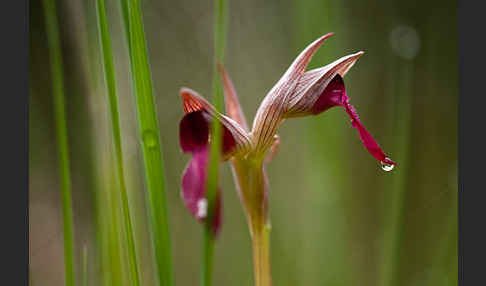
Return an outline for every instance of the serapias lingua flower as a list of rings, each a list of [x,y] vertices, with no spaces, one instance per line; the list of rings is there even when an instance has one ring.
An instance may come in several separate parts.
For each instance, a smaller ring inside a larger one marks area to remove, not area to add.
[[[362,124],[346,93],[343,78],[363,53],[361,51],[341,58],[321,68],[305,71],[313,55],[322,44],[333,33],[329,33],[319,38],[305,48],[297,57],[274,87],[269,91],[258,109],[250,131],[240,104],[236,91],[227,73],[222,66],[219,66],[224,88],[226,115],[221,114],[207,101],[193,90],[186,88],[180,89],[185,114],[180,123],[180,144],[183,152],[192,154],[192,158],[184,172],[182,182],[182,198],[190,212],[201,222],[206,218],[207,204],[205,193],[209,150],[211,120],[218,120],[222,125],[222,161],[230,161],[237,190],[248,222],[253,244],[255,279],[256,285],[271,285],[269,255],[268,180],[264,166],[276,152],[280,141],[277,132],[281,124],[288,118],[317,115],[333,107],[341,106],[350,117],[352,126],[357,129],[360,138],[364,146],[373,157],[384,164],[394,166],[395,164],[383,151]],[[221,225],[221,192],[218,192],[215,209],[213,231],[217,233]]]
[[[245,212],[253,242],[255,275],[256,285],[270,285],[268,241],[269,229],[268,206],[268,181],[264,166],[275,153],[280,140],[277,131],[285,119],[319,114],[333,107],[342,107],[351,119],[352,126],[357,129],[361,141],[370,154],[379,161],[392,167],[396,164],[386,155],[361,122],[346,93],[343,78],[363,53],[362,51],[343,57],[321,68],[305,71],[313,55],[322,44],[333,33],[329,33],[319,38],[305,48],[297,57],[277,83],[268,93],[258,109],[251,128],[249,129],[232,82],[223,67],[219,66],[224,88],[226,115],[217,112],[213,106],[193,90],[186,88],[180,89],[185,114],[180,123],[180,142],[183,152],[192,154],[192,158],[184,172],[182,183],[182,197],[188,209],[199,220],[205,220],[207,207],[205,193],[210,136],[210,120],[219,120],[223,126],[222,139],[222,161],[230,161],[237,190]],[[221,226],[221,198],[217,197],[213,228],[216,233]]]

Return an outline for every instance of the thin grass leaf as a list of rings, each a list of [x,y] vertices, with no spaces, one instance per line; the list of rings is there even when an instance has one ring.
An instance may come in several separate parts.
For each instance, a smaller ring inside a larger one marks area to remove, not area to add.
[[[131,50],[130,36],[129,27],[129,13],[128,0],[120,0],[120,7],[123,20],[123,26],[125,34],[125,39],[127,43],[129,51],[130,50]]]
[[[202,274],[201,285],[206,286],[212,285],[213,260],[214,256],[214,234],[212,230],[212,225],[214,212],[215,200],[217,196],[218,188],[218,184],[221,143],[221,125],[217,120],[213,120],[212,128],[211,132],[212,136],[210,158],[209,162],[206,197],[208,204],[208,216],[204,225],[203,242],[203,251]],[[223,93],[222,84],[216,64],[218,62],[224,65],[224,55],[226,40],[227,18],[227,7],[226,0],[214,0],[214,55],[215,59],[213,69],[213,91],[212,102],[217,111],[221,112],[223,105]]]
[[[122,258],[124,254],[123,240],[121,240],[121,224],[119,219],[120,209],[119,200],[117,200],[118,196],[118,190],[114,187],[116,182],[116,176],[112,168],[108,171],[109,181],[109,185],[106,190],[106,195],[105,197],[106,203],[103,205],[107,211],[105,214],[107,227],[105,233],[107,233],[108,253],[109,257],[108,258],[109,263],[106,268],[110,273],[109,277],[110,281],[110,285],[120,286],[125,284],[124,281],[128,277],[124,270]]]
[[[44,8],[46,29],[49,47],[49,54],[51,70],[54,110],[54,118],[56,126],[56,133],[58,149],[59,168],[61,180],[62,206],[63,234],[64,246],[65,285],[70,286],[75,285],[74,246],[73,220],[70,169],[67,127],[65,105],[64,90],[63,67],[60,40],[57,19],[56,4],[54,0],[44,0]]]
[[[173,285],[172,262],[170,244],[170,237],[167,214],[167,206],[165,186],[165,180],[159,131],[155,101],[153,95],[151,73],[148,58],[140,1],[136,0],[122,0],[121,4],[125,28],[129,27],[127,34],[134,90],[136,101],[139,129],[143,153],[148,196],[152,235],[152,240],[154,251],[159,285]]]
[[[97,12],[100,41],[103,59],[104,74],[110,111],[111,127],[113,139],[114,155],[114,160],[117,176],[121,202],[122,206],[122,213],[125,225],[124,230],[125,238],[127,242],[128,254],[128,261],[132,283],[136,286],[140,285],[140,277],[138,267],[138,262],[135,241],[135,235],[131,218],[128,197],[124,172],[124,167],[123,154],[121,142],[121,135],[116,84],[114,65],[106,13],[105,0],[97,0]]]

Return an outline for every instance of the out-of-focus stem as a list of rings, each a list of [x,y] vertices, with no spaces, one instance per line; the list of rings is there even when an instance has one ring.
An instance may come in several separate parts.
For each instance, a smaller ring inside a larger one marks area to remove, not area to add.
[[[74,241],[73,218],[71,187],[70,164],[69,155],[66,113],[64,89],[63,68],[61,47],[56,8],[56,2],[52,0],[43,0],[45,16],[46,28],[49,49],[49,53],[51,69],[53,101],[54,105],[54,119],[56,124],[57,146],[59,165],[59,169],[61,180],[61,188],[63,231],[64,255],[65,286],[70,286],[75,285]]]
[[[212,227],[216,199],[218,196],[218,182],[221,144],[222,144],[221,136],[222,128],[216,119],[211,126],[211,134],[212,138],[210,150],[210,158],[208,168],[206,195],[208,206],[208,213],[203,234],[203,242],[202,273],[201,286],[212,286],[212,276],[214,252],[214,243],[215,239]],[[223,63],[226,40],[227,18],[227,0],[214,0],[214,50],[215,64],[213,68],[213,81],[212,102],[217,111],[222,111],[224,104],[222,83],[217,71],[216,62]]]
[[[110,110],[111,128],[113,140],[115,164],[122,206],[122,213],[125,225],[124,232],[125,238],[127,243],[130,273],[132,281],[136,286],[140,285],[140,277],[138,267],[138,262],[135,243],[135,234],[131,217],[127,190],[124,172],[123,153],[121,141],[121,130],[118,105],[118,98],[116,86],[115,71],[115,67],[113,61],[112,51],[105,5],[105,0],[97,0],[97,10],[100,40],[107,93]]]

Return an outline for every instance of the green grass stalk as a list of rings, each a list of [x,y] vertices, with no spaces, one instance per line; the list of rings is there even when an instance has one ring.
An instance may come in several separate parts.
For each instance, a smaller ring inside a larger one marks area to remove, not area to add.
[[[135,241],[135,235],[131,218],[126,183],[124,173],[124,167],[123,154],[121,140],[121,132],[119,116],[117,92],[116,86],[115,71],[112,51],[104,0],[97,0],[97,8],[98,24],[101,48],[103,59],[104,74],[110,111],[111,127],[113,139],[114,155],[114,160],[120,194],[122,209],[122,213],[125,226],[124,231],[125,238],[127,242],[128,260],[132,284],[136,286],[140,285],[140,277],[138,267],[138,262]]]
[[[168,222],[164,171],[156,107],[153,94],[151,74],[148,58],[140,0],[122,0],[121,4],[124,23],[128,40],[128,46],[132,71],[132,76],[137,109],[140,136],[145,169],[145,174],[148,191],[148,196],[152,235],[152,241],[155,253],[156,269],[159,284],[168,286],[173,285],[172,262],[170,244],[170,236]]]
[[[126,42],[129,50],[131,50],[130,36],[129,25],[129,13],[128,0],[120,0],[120,4],[121,14],[123,19],[123,23],[125,35]]]
[[[103,205],[107,211],[105,214],[107,226],[105,233],[107,233],[108,253],[108,261],[109,263],[106,268],[110,273],[109,277],[110,281],[109,285],[122,286],[128,277],[128,276],[124,270],[124,264],[122,258],[124,255],[124,242],[121,238],[121,223],[119,218],[120,216],[120,202],[118,199],[118,190],[115,186],[116,180],[116,176],[112,168],[108,172],[110,185],[106,190],[106,203]]]
[[[61,180],[62,208],[64,251],[65,281],[65,285],[70,286],[75,285],[74,245],[73,222],[70,169],[67,126],[65,106],[64,89],[63,68],[60,38],[57,19],[56,4],[54,0],[44,0],[44,8],[46,28],[49,49],[49,53],[53,94],[54,112],[54,118],[56,126],[56,133],[58,149],[59,168]]]
[[[208,202],[208,216],[205,223],[203,233],[203,251],[202,272],[201,285],[206,286],[212,285],[212,279],[214,251],[214,234],[212,230],[212,224],[214,212],[214,207],[217,196],[218,188],[218,184],[221,143],[221,125],[217,120],[213,120],[211,131],[212,137],[208,173],[206,198]],[[212,102],[217,111],[221,111],[223,107],[223,94],[222,83],[217,69],[216,62],[224,63],[224,54],[226,42],[227,16],[227,5],[226,0],[214,0],[214,55],[215,59],[213,67]]]

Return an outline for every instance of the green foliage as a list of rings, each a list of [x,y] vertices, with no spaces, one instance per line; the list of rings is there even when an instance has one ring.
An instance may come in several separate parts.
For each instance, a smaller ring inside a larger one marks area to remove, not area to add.
[[[122,207],[122,213],[124,220],[124,232],[128,250],[128,261],[130,269],[131,280],[135,286],[140,285],[140,278],[137,260],[138,262],[135,241],[135,234],[133,229],[133,225],[131,217],[124,171],[124,164],[122,147],[121,142],[121,135],[119,113],[115,74],[111,44],[106,13],[105,0],[97,0],[97,6],[98,24],[100,36],[100,41],[103,58],[105,80],[109,105],[114,150],[115,164]]]
[[[202,273],[201,285],[206,286],[212,285],[212,279],[214,251],[214,239],[211,225],[213,220],[215,202],[218,190],[218,185],[221,143],[221,135],[222,129],[221,125],[217,120],[213,120],[211,128],[211,139],[210,156],[207,181],[207,188],[206,195],[208,203],[208,214],[203,233],[203,250]],[[215,0],[213,4],[214,8],[214,54],[213,73],[212,102],[217,111],[221,111],[223,107],[223,96],[222,83],[217,70],[216,62],[224,63],[224,52],[226,43],[227,9],[226,0]]]
[[[122,2],[122,12],[124,16],[125,26],[128,30],[129,51],[134,91],[136,100],[140,139],[144,161],[146,183],[147,187],[152,236],[159,284],[167,286],[173,285],[172,262],[170,244],[170,236],[168,222],[164,172],[160,139],[160,131],[158,126],[157,113],[153,91],[150,67],[148,59],[146,43],[140,1],[136,0],[129,0],[126,4]]]
[[[52,90],[54,106],[54,118],[56,125],[57,146],[61,183],[62,205],[63,232],[64,246],[65,281],[65,285],[70,286],[75,285],[74,245],[73,228],[73,217],[71,187],[67,124],[66,118],[64,88],[63,67],[59,31],[56,8],[56,4],[54,0],[44,0],[44,6],[45,20],[49,46],[49,53],[52,84]]]

